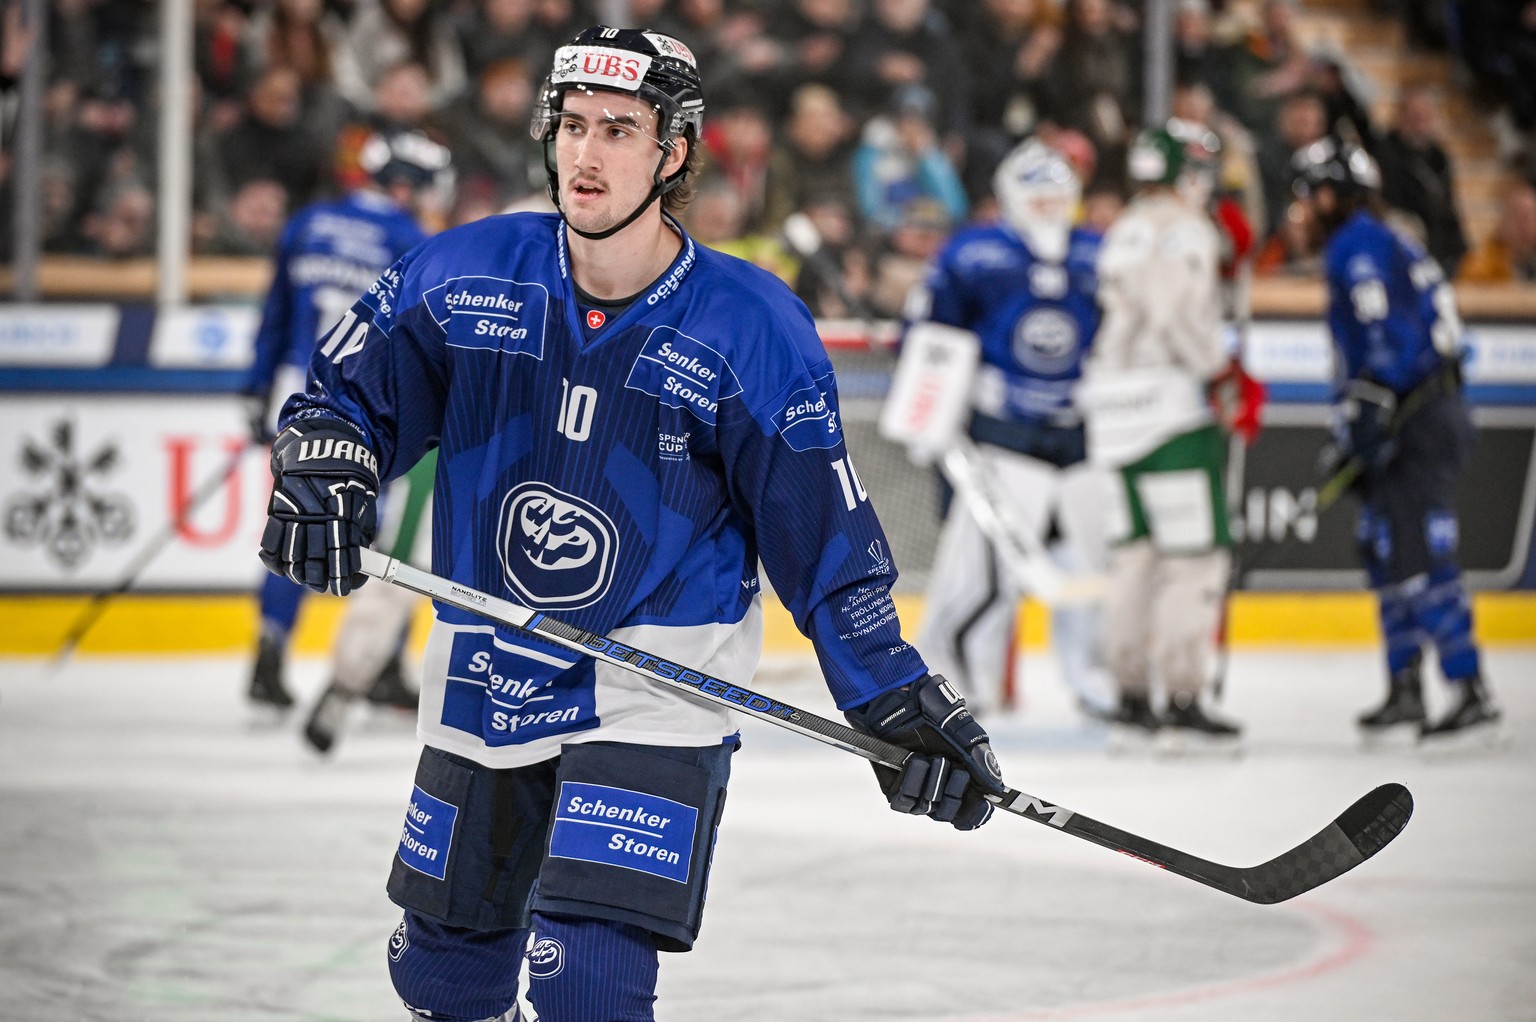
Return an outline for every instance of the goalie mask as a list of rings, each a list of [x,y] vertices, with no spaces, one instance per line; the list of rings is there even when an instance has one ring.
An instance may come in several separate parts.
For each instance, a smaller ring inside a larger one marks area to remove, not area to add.
[[[660,149],[650,193],[628,217],[606,231],[591,233],[566,225],[585,238],[598,239],[610,236],[632,223],[653,202],[682,184],[689,172],[687,164],[663,180],[661,170],[680,137],[686,138],[690,147],[698,144],[704,113],[702,85],[694,56],[686,45],[669,36],[648,31],[597,26],[585,30],[555,52],[552,69],[542,88],[530,127],[531,136],[543,145],[550,195],[558,209],[560,202],[555,140],[566,94],[577,88],[590,94],[610,92],[634,95],[656,110],[659,137],[654,140]]]
[[[1040,141],[1031,139],[1018,146],[1003,159],[994,175],[993,184],[1004,222],[1022,238],[1036,257],[1044,261],[1059,262],[1065,260],[1081,191],[1080,183],[1071,165],[1060,152]]]

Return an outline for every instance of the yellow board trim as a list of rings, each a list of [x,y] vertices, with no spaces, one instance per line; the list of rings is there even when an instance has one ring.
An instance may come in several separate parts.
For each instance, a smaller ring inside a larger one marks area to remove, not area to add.
[[[79,647],[80,654],[161,654],[218,655],[248,651],[254,644],[258,627],[255,598],[247,596],[136,596],[113,598]],[[1380,643],[1374,598],[1368,593],[1240,593],[1232,599],[1230,641],[1234,647],[1288,646],[1372,646]],[[1,597],[0,656],[51,656],[89,601],[84,597]],[[1536,592],[1489,592],[1474,595],[1475,627],[1479,643],[1492,646],[1536,643]],[[324,655],[345,604],[341,599],[316,595],[303,603],[292,649],[297,656]],[[809,643],[797,633],[787,612],[773,600],[766,600],[765,650],[771,653],[810,652]],[[1049,617],[1041,606],[1028,600],[1020,612],[1020,640],[1025,649],[1042,649],[1049,644]],[[898,610],[911,635],[921,617],[922,599],[898,596]],[[430,614],[424,603],[414,628],[417,644],[422,641]]]

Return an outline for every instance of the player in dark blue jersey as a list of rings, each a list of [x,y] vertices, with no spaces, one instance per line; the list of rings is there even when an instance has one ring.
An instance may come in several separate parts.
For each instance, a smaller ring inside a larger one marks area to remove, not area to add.
[[[1064,156],[1038,139],[1021,144],[1000,163],[993,182],[1002,215],[997,222],[959,231],[941,252],[909,310],[908,336],[932,323],[972,332],[981,349],[968,432],[1009,506],[997,509],[1044,542],[1054,519],[1063,540],[1056,549],[1070,571],[1102,570],[1107,550],[1102,509],[1108,476],[1087,466],[1083,423],[1071,396],[1099,321],[1095,268],[1101,239],[1097,233],[1072,227],[1081,193],[1077,176]],[[965,501],[957,499],[948,514],[935,557],[919,644],[932,667],[958,683],[977,712],[995,706],[1004,694],[1022,579],[1013,579]],[[1064,675],[1085,705],[1107,712],[1112,686],[1096,655],[1093,614],[1074,607],[1057,611],[1053,630]]]
[[[439,185],[449,165],[448,151],[417,131],[373,135],[363,146],[358,156],[371,184],[336,199],[313,203],[297,212],[285,227],[274,261],[274,273],[255,340],[253,364],[244,389],[251,411],[252,431],[257,443],[268,443],[274,435],[277,414],[287,396],[301,389],[318,336],[335,324],[384,269],[426,237],[416,218],[421,194]],[[260,593],[260,637],[248,693],[253,704],[287,708],[294,702],[283,680],[285,651],[304,589],[290,580],[274,575],[266,577]],[[382,696],[395,699],[397,691]]]
[[[1327,138],[1294,154],[1295,187],[1326,233],[1325,266],[1329,295],[1328,321],[1335,345],[1340,419],[1337,464],[1355,459],[1360,470],[1359,546],[1371,585],[1378,595],[1390,686],[1385,704],[1358,719],[1363,732],[1374,735],[1406,725],[1431,740],[1472,729],[1487,729],[1500,719],[1481,674],[1470,608],[1457,558],[1458,525],[1454,502],[1455,488],[1469,457],[1473,433],[1461,390],[1462,330],[1451,287],[1435,260],[1383,224],[1377,167],[1363,149]],[[1455,692],[1453,706],[1439,722],[1427,721],[1421,685],[1422,649],[1427,642],[1435,645],[1442,673]]]
[[[317,347],[307,391],[288,400],[273,449],[274,492],[261,557],[272,570],[340,595],[360,583],[358,548],[373,538],[377,486],[438,449],[432,537],[435,572],[738,683],[751,679],[762,646],[759,559],[799,627],[813,640],[832,695],[856,727],[927,751],[880,778],[891,807],[973,829],[991,814],[982,793],[1004,790],[985,732],[899,633],[889,547],[844,445],[832,369],[807,310],[778,279],[742,261],[696,246],[670,215],[684,204],[705,105],[695,61],[684,44],[657,33],[594,27],[558,50],[534,119],[559,213],[496,216],[437,235],[389,268]],[[416,1018],[465,1021],[516,1016],[524,998],[545,1022],[652,1018],[659,951],[691,948],[701,920],[707,875],[737,732],[726,711],[636,681],[631,674],[439,605],[424,659],[419,725],[424,748],[387,889],[405,914],[388,951],[394,985]]]

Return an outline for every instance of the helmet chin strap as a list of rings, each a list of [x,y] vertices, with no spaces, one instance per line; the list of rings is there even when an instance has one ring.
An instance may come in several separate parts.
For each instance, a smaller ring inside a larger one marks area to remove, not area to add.
[[[684,173],[681,169],[669,179],[663,180],[660,172],[671,152],[665,148],[653,174],[653,185],[648,194],[627,217],[609,228],[598,232],[585,231],[572,224],[560,204],[558,185],[552,175],[551,197],[560,212],[568,230],[588,240],[602,240],[619,232],[631,224],[662,196],[674,189],[682,180]],[[552,141],[546,140],[546,147],[552,145]]]

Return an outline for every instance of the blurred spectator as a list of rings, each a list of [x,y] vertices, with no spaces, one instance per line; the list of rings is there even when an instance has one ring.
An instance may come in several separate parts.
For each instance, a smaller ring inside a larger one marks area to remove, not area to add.
[[[81,251],[86,243],[80,233],[81,223],[77,217],[78,175],[72,164],[61,155],[44,157],[41,178],[42,204],[41,229],[41,243],[44,253],[72,253]]]
[[[1230,51],[1231,69],[1231,95],[1223,97],[1223,105],[1251,131],[1260,137],[1272,129],[1279,107],[1285,98],[1309,85],[1313,70],[1312,64],[1296,33],[1294,17],[1294,0],[1264,0],[1260,26]]]
[[[793,284],[797,268],[794,260],[777,240],[769,236],[750,232],[746,223],[747,208],[739,192],[726,181],[717,178],[703,183],[684,213],[685,226],[695,241],[710,248],[744,259],[778,276],[788,284]]]
[[[785,86],[780,77],[786,56],[782,42],[767,33],[767,27],[761,15],[737,2],[728,3],[724,0],[672,0],[670,13],[647,21],[638,14],[632,14],[633,23],[679,38],[691,48],[705,82],[753,86],[774,120],[781,115]],[[668,6],[664,1],[658,7]]]
[[[1211,6],[1208,0],[1179,0],[1176,10],[1173,33],[1175,83],[1182,85],[1203,83],[1225,102],[1232,102],[1231,51],[1215,41]]]
[[[1293,201],[1286,206],[1275,230],[1259,250],[1255,258],[1254,271],[1256,276],[1287,276],[1316,277],[1322,273],[1321,238],[1310,204]]]
[[[953,230],[954,222],[943,203],[931,197],[916,197],[902,207],[897,225],[885,236],[885,244],[877,254],[873,281],[870,292],[870,308],[876,315],[892,319],[901,318],[908,298],[925,277],[927,269]]]
[[[1263,181],[1265,220],[1264,234],[1269,234],[1279,228],[1284,212],[1292,201],[1292,157],[1296,151],[1324,137],[1328,132],[1325,108],[1320,98],[1315,93],[1303,91],[1287,97],[1277,112],[1275,122],[1269,131],[1263,134],[1258,159]]]
[[[892,231],[911,222],[910,204],[919,199],[932,200],[950,228],[963,220],[969,207],[958,176],[941,148],[933,122],[935,103],[933,95],[923,86],[909,86],[894,95],[892,113],[869,121],[853,157],[853,176],[860,213],[866,223],[882,231]],[[932,206],[921,207],[926,223],[932,219]]]
[[[52,0],[44,5],[50,16],[48,32],[49,67],[75,82],[81,92],[138,106],[145,102],[155,75],[157,4],[116,0]]]
[[[301,121],[301,82],[297,71],[285,66],[274,66],[264,71],[248,94],[246,111],[239,122],[219,137],[216,149],[224,188],[231,195],[251,179],[272,179],[281,184],[294,204],[308,202],[316,193],[321,182],[324,161],[323,150]]]
[[[542,58],[531,64],[536,67],[545,67],[551,62],[554,50],[572,39],[582,30],[598,20],[595,14],[584,4],[578,4],[577,0],[534,0],[532,32],[536,39],[540,40],[545,48]],[[532,62],[538,54],[529,57]]]
[[[748,227],[754,230],[761,224],[766,200],[766,186],[773,139],[772,125],[763,104],[749,90],[738,88],[715,93],[719,98],[709,100],[711,109],[705,120],[701,142],[708,159],[706,173],[724,178],[735,188],[745,204],[745,216]]]
[[[804,206],[811,197],[839,199],[851,210],[855,202],[852,166],[854,125],[836,93],[825,85],[807,84],[796,90],[791,100],[789,116],[771,154],[768,167],[763,222],[766,227],[777,228],[791,212]]]
[[[116,183],[102,194],[98,207],[86,217],[83,232],[88,243],[88,254],[107,259],[122,259],[143,257],[151,254],[154,247],[154,197],[144,184],[136,180],[127,180]]]
[[[100,206],[107,192],[130,180],[142,179],[143,154],[149,151],[152,141],[146,137],[137,107],[122,95],[97,93],[94,88],[64,110],[68,121],[61,125],[51,153],[67,162],[74,173],[74,204],[64,234],[74,234],[85,218]]]
[[[847,54],[859,24],[859,16],[853,0],[794,0],[792,8],[773,19],[768,29],[781,44],[781,71],[784,95],[791,95],[799,85],[811,83],[826,85],[845,97],[851,87]]]
[[[269,6],[260,6],[253,15],[246,32],[245,41],[249,61],[257,67],[281,66],[292,69],[299,78],[304,123],[316,138],[331,138],[345,119],[347,112],[336,82],[336,53],[346,29],[339,18],[326,10],[322,0],[276,0]]]
[[[544,66],[541,41],[532,33],[533,0],[477,0],[470,15],[463,21],[459,34],[464,54],[467,75],[475,79],[488,67],[510,58],[525,60],[527,66]],[[533,63],[536,55],[541,62]]]
[[[201,125],[216,131],[225,130],[237,121],[243,108],[243,95],[265,62],[261,55],[249,52],[246,42],[249,25],[246,9],[227,0],[201,0],[194,7],[194,59],[197,79],[202,90],[205,112]]]
[[[1383,201],[1396,209],[1416,215],[1423,224],[1422,235],[1430,255],[1437,260],[1448,277],[1454,277],[1468,248],[1456,204],[1451,160],[1439,143],[1441,137],[1433,93],[1426,86],[1411,86],[1400,93],[1395,127],[1375,145],[1373,154],[1381,167]]]
[[[971,134],[968,140],[964,173],[967,194],[976,202],[990,190],[993,172],[1004,155],[1037,127],[1040,115],[1043,76],[1061,42],[1061,33],[1050,0],[985,0],[960,42],[971,81]]]
[[[924,85],[935,98],[932,123],[951,144],[952,158],[960,155],[957,149],[969,126],[969,87],[962,51],[942,15],[932,9],[929,0],[871,0],[867,18],[852,40],[847,57],[848,93],[844,96],[857,117],[867,117],[888,110],[897,92]]]
[[[287,216],[288,194],[280,183],[271,179],[257,178],[246,182],[235,192],[217,219],[212,234],[197,245],[199,254],[222,256],[255,256],[270,257],[281,234]]]
[[[1497,225],[1492,235],[1463,259],[1457,279],[1464,282],[1487,283],[1536,282],[1536,188],[1523,182],[1511,187],[1502,198]]]
[[[448,148],[453,152],[461,201],[480,196],[497,209],[545,188],[546,182],[542,147],[530,137],[528,129],[535,88],[526,65],[518,58],[508,58],[486,66],[478,76],[474,92],[450,105],[438,118]]]
[[[1487,99],[1506,108],[1514,130],[1529,136],[1536,128],[1536,3],[1531,0],[1485,0],[1455,4],[1461,30],[1461,53]],[[1528,175],[1536,168],[1527,166]]]
[[[427,76],[429,108],[439,109],[465,89],[467,82],[463,52],[451,27],[452,23],[437,0],[367,0],[357,11],[336,53],[336,78],[341,93],[358,111],[373,112],[378,81],[387,70],[407,61],[421,66]]]
[[[1134,37],[1118,17],[1109,0],[1068,0],[1062,43],[1045,75],[1045,117],[1083,132],[1094,142],[1101,158],[1099,172],[1115,183],[1121,182],[1128,128],[1140,103]]]
[[[866,318],[871,315],[868,303],[872,280],[870,254],[858,243],[851,204],[838,195],[811,196],[796,212],[805,217],[814,231],[813,245],[796,253],[800,256],[799,269],[793,284],[794,291],[807,305],[814,316],[834,318]]]
[[[406,132],[426,129],[431,111],[428,76],[425,69],[415,62],[405,61],[383,71],[376,84],[371,113],[346,125],[339,134],[334,155],[334,170],[337,183],[343,191],[366,186],[370,175],[358,165],[358,155],[363,145],[376,133]]]

